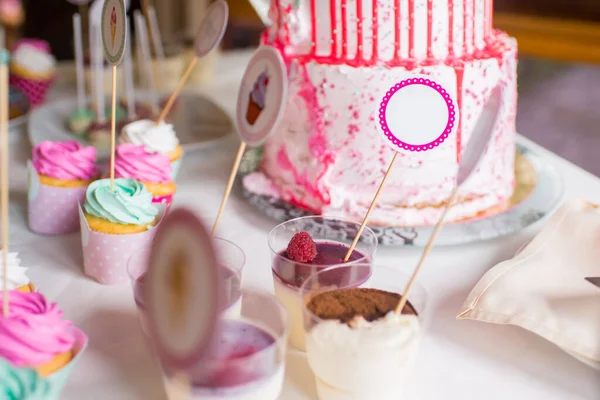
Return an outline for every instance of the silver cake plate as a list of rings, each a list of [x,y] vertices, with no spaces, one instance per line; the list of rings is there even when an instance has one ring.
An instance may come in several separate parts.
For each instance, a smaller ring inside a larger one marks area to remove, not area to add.
[[[464,244],[491,239],[514,233],[533,225],[552,214],[561,202],[565,191],[564,183],[560,174],[533,149],[527,146],[525,141],[518,139],[516,164],[517,187],[511,200],[497,210],[460,222],[445,224],[436,241],[436,245],[447,246]],[[370,226],[378,238],[380,245],[389,246],[411,246],[422,247],[426,245],[433,230],[433,226],[414,227]],[[277,198],[255,193],[242,186],[244,197],[263,214],[279,222],[314,214]],[[240,171],[240,178],[257,170],[262,158],[262,149],[250,149],[245,155]],[[347,232],[348,239],[352,240],[353,232]],[[337,237],[340,233],[338,229],[334,229]]]

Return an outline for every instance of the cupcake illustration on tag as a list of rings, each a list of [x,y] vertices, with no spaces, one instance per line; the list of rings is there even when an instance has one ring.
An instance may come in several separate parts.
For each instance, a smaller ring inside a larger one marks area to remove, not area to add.
[[[251,125],[254,125],[261,114],[265,106],[265,100],[267,93],[269,82],[269,78],[268,71],[266,68],[258,77],[249,96],[248,109],[247,107],[246,118],[247,122]]]
[[[249,63],[244,74],[237,101],[236,112],[236,122],[238,134],[243,142],[252,147],[261,145],[271,134],[275,132],[284,115],[288,85],[287,68],[278,50],[270,46],[262,46],[255,53]]]

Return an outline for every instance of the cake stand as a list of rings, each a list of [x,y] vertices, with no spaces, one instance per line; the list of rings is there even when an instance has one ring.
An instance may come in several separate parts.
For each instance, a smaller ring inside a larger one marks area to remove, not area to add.
[[[559,173],[532,148],[528,147],[527,142],[518,138],[517,142],[515,167],[517,186],[513,195],[506,205],[488,213],[464,221],[445,224],[436,241],[436,245],[446,246],[463,244],[492,239],[520,231],[540,221],[551,214],[560,204],[565,190],[563,180]],[[370,226],[378,238],[380,245],[389,246],[425,246],[433,230],[432,226],[409,227],[389,226]],[[263,214],[280,222],[313,214],[309,211],[301,209],[278,198],[252,192],[241,184],[244,197]],[[244,176],[257,170],[262,157],[262,149],[252,149],[246,153],[240,172],[239,184]],[[336,231],[331,234],[336,237],[342,233]],[[337,229],[334,227],[323,227],[323,229]]]

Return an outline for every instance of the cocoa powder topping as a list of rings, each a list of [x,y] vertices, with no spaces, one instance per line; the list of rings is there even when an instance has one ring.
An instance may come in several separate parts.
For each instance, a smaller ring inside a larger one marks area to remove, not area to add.
[[[375,289],[357,288],[351,289],[335,290],[322,293],[315,296],[307,303],[307,308],[314,314],[322,319],[337,319],[344,323],[348,323],[358,316],[362,316],[366,320],[371,322],[381,318],[395,309],[400,299],[400,294]],[[408,301],[402,312],[404,314],[418,315],[411,304]]]

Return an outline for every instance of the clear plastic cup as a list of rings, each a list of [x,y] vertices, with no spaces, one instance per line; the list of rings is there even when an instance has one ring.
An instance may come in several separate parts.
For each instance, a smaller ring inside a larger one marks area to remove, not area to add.
[[[163,367],[165,387],[170,398],[213,400],[251,400],[255,399],[266,400],[278,400],[284,382],[289,320],[287,311],[273,295],[264,292],[252,290],[242,290],[241,301],[241,314],[237,317],[222,315],[211,357],[200,362],[186,373],[192,385],[191,396],[181,397],[180,386],[171,378],[175,375]]]
[[[365,399],[394,400],[402,398],[406,376],[411,372],[419,345],[422,322],[422,317],[425,312],[426,296],[424,289],[416,283],[409,294],[408,304],[415,309],[419,317],[390,314],[374,322],[361,321],[364,325],[352,328],[348,325],[337,320],[329,320],[323,319],[311,312],[307,306],[313,297],[325,292],[355,288],[352,278],[343,282],[337,277],[342,273],[347,276],[347,269],[351,268],[354,277],[371,273],[371,279],[361,288],[370,288],[401,294],[405,289],[410,277],[402,272],[379,266],[374,267],[369,264],[357,264],[350,266],[336,266],[319,271],[306,280],[302,288],[304,323],[306,335],[307,358],[315,377],[318,396],[320,400],[361,400]]]
[[[361,223],[330,217],[312,216],[294,219],[283,223],[275,227],[269,234],[268,243],[272,256],[272,269],[275,294],[287,309],[290,314],[290,345],[300,350],[304,350],[304,335],[300,289],[305,280],[314,273],[330,266],[340,264],[359,230]],[[309,233],[318,246],[322,243],[331,244],[333,251],[337,250],[342,255],[334,262],[319,264],[310,264],[292,261],[285,256],[285,252],[290,241],[295,234],[303,231]],[[352,258],[347,264],[354,263],[363,263],[372,261],[376,252],[378,241],[373,231],[366,227],[361,236],[355,250],[360,256]]]
[[[246,259],[245,254],[241,248],[232,242],[219,238],[215,238],[213,244],[218,255],[221,268],[221,277],[224,289],[224,298],[223,312],[228,316],[236,317],[240,315],[241,309],[241,284],[242,274]],[[144,283],[144,279],[147,269],[150,252],[150,248],[144,248],[134,253],[130,258],[127,265],[127,270],[131,285],[133,289],[134,297],[143,332],[148,333],[142,291]]]

